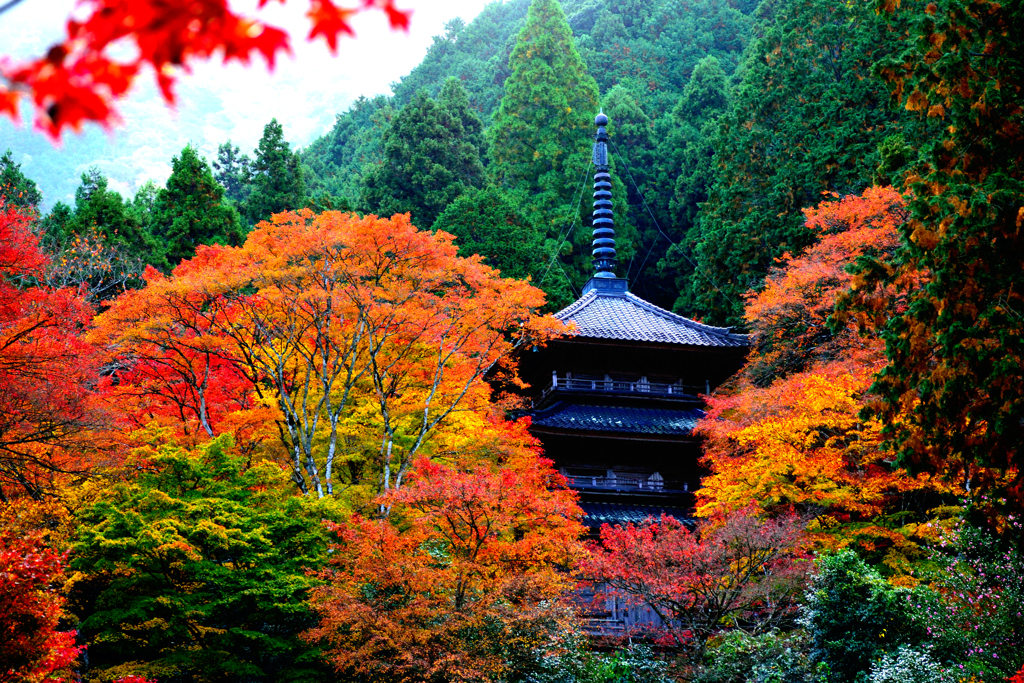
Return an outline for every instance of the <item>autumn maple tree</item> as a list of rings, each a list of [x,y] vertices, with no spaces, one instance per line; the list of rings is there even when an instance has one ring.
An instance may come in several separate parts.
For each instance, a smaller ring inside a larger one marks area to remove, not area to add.
[[[55,473],[79,471],[87,465],[80,456],[99,444],[88,439],[85,432],[102,421],[90,398],[98,376],[98,355],[81,337],[81,329],[91,320],[92,310],[75,288],[58,288],[44,285],[48,263],[31,228],[30,219],[15,208],[0,204],[0,500],[7,501],[15,491],[39,499],[51,490]]]
[[[40,533],[21,535],[16,528],[7,528],[5,519],[4,527],[0,529],[0,680],[4,683],[30,683],[64,680],[56,674],[76,660],[81,649],[75,643],[76,631],[60,629],[64,599],[59,593],[56,584],[63,571],[64,556],[48,547]]]
[[[565,599],[574,585],[571,570],[582,557],[580,513],[572,492],[562,487],[550,462],[538,456],[523,425],[506,425],[501,428],[511,430],[508,452],[496,462],[480,454],[446,465],[419,459],[407,486],[384,493],[379,504],[391,512],[387,517],[354,517],[344,523],[329,525],[338,537],[327,567],[317,575],[327,583],[314,591],[313,604],[321,616],[321,624],[306,635],[323,646],[337,673],[368,681],[456,681],[505,680],[513,673],[514,663],[550,646],[569,625],[572,616]]]
[[[584,569],[587,576],[596,584],[599,600],[615,596],[630,604],[650,609],[659,619],[651,628],[662,643],[700,660],[711,636],[738,624],[755,634],[792,621],[796,613],[796,599],[810,564],[800,554],[803,521],[793,515],[782,515],[774,519],[760,519],[753,507],[714,516],[692,528],[668,515],[642,523],[601,527],[600,539]]]
[[[891,188],[874,187],[860,195],[828,199],[815,208],[805,210],[807,226],[818,234],[819,241],[798,256],[787,257],[769,276],[764,289],[749,296],[745,314],[753,332],[754,353],[729,390],[708,398],[709,412],[698,428],[705,437],[705,463],[711,471],[697,495],[699,514],[740,509],[755,501],[762,510],[777,511],[793,507],[814,517],[811,528],[827,546],[857,538],[869,548],[906,545],[905,535],[883,520],[891,505],[904,510],[911,500],[919,512],[946,489],[927,473],[915,478],[892,464],[892,455],[883,449],[883,423],[860,416],[872,399],[869,388],[885,362],[883,342],[869,331],[871,315],[886,316],[906,308],[906,293],[921,275],[906,273],[903,287],[875,285],[869,294],[880,303],[877,311],[854,314],[840,310],[850,291],[868,290],[867,281],[848,272],[846,266],[871,259],[883,259],[897,250],[899,226],[906,217],[906,200]]]
[[[272,223],[262,223],[240,248],[204,246],[168,278],[149,270],[146,289],[125,293],[97,321],[96,338],[108,347],[120,365],[108,389],[138,426],[155,417],[171,421],[188,434],[213,436],[241,425],[263,424],[267,450],[285,460],[299,489],[321,496],[333,494],[336,486],[369,485],[373,491],[397,487],[437,430],[458,423],[461,430],[487,429],[480,421],[491,409],[485,375],[521,347],[541,343],[563,328],[554,318],[538,316],[544,295],[525,281],[506,280],[476,257],[459,257],[450,235],[417,230],[404,215],[388,219],[302,211],[276,215]]]
[[[45,56],[21,64],[0,59],[0,112],[18,120],[18,106],[23,97],[31,101],[36,110],[35,125],[57,139],[67,126],[77,131],[86,120],[109,126],[118,119],[113,102],[126,95],[139,75],[151,70],[166,103],[175,104],[174,84],[180,71],[189,72],[194,64],[220,56],[225,63],[234,60],[248,64],[258,54],[272,69],[279,54],[292,52],[288,33],[263,21],[257,16],[234,11],[229,0],[202,0],[186,3],[170,3],[159,0],[82,0],[82,17],[67,20],[64,40],[50,47]],[[341,6],[332,0],[311,0],[306,15],[310,21],[309,39],[323,38],[334,53],[340,35],[354,35],[350,20],[354,14],[377,7],[386,14],[392,28],[407,28],[411,11],[397,9],[394,0],[357,0],[354,7]],[[128,43],[131,57],[121,58],[117,49]],[[269,0],[260,0],[257,8],[263,8]],[[0,13],[16,4],[6,3]]]

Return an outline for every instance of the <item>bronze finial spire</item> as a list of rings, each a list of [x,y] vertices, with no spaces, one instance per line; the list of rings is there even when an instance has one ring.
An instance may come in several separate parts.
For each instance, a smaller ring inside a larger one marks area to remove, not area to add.
[[[593,147],[592,161],[596,168],[594,173],[593,236],[593,257],[594,277],[603,278],[615,278],[616,255],[614,225],[612,206],[612,190],[608,159],[608,134],[605,128],[610,120],[601,110],[595,120],[597,130]]]

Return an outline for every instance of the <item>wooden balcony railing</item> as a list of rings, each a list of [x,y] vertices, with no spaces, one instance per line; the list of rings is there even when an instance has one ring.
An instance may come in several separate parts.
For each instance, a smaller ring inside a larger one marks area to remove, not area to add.
[[[680,382],[674,383],[667,383],[649,382],[642,378],[635,381],[629,381],[610,379],[589,379],[566,376],[558,376],[557,372],[552,371],[552,383],[542,392],[541,399],[556,390],[617,394],[624,394],[658,396],[677,398],[696,398],[699,393],[710,393],[709,382],[705,382],[704,386],[694,385],[685,385]]]
[[[663,492],[676,491],[688,492],[691,488],[689,482],[681,481],[666,481],[657,473],[650,475],[643,475],[617,474],[600,476],[572,475],[563,472],[568,486],[574,489],[589,489],[593,490]]]

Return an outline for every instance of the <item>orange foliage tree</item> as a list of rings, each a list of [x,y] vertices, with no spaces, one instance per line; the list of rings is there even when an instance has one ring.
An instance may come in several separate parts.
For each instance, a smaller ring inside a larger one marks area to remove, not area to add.
[[[711,472],[697,494],[700,515],[743,508],[753,501],[767,511],[795,508],[815,515],[811,528],[822,533],[839,533],[830,543],[847,543],[854,536],[869,547],[905,544],[905,536],[916,527],[897,531],[878,523],[878,516],[891,510],[895,500],[918,511],[939,504],[935,494],[941,489],[928,474],[912,477],[894,465],[882,447],[882,426],[877,420],[861,419],[874,376],[885,364],[883,344],[875,335],[859,333],[866,320],[836,314],[837,305],[848,290],[865,284],[846,270],[856,260],[889,255],[897,248],[899,226],[906,217],[905,200],[891,188],[873,187],[860,195],[831,200],[805,212],[808,226],[819,234],[819,242],[797,257],[786,257],[768,278],[764,290],[749,295],[745,314],[753,332],[754,352],[728,394],[709,397],[709,412],[698,428],[707,439],[705,461]],[[897,293],[908,288],[891,286],[872,293],[893,312],[906,306]]]
[[[94,446],[83,431],[102,422],[90,399],[99,369],[97,353],[80,337],[80,329],[88,323],[93,312],[76,290],[42,285],[48,263],[30,227],[29,220],[14,208],[0,205],[0,500],[7,501],[14,491],[39,499],[52,487],[54,473],[82,470],[85,465],[80,455]]]
[[[570,571],[584,555],[577,539],[583,531],[573,493],[563,487],[550,462],[536,455],[523,425],[504,425],[513,432],[506,443],[519,443],[495,463],[485,458],[472,463],[467,460],[448,466],[421,459],[404,488],[385,492],[379,503],[392,512],[385,518],[354,517],[344,524],[330,526],[339,536],[327,568],[317,575],[327,583],[314,592],[313,603],[322,616],[320,625],[306,636],[322,645],[339,674],[373,682],[426,680],[451,681],[505,680],[571,627],[571,610],[563,601],[574,584]]]
[[[85,16],[80,20],[68,19],[65,40],[52,46],[45,56],[19,65],[0,59],[0,103],[0,112],[18,120],[18,104],[23,96],[31,99],[36,109],[36,126],[58,139],[66,126],[78,130],[84,120],[108,126],[116,120],[113,101],[126,95],[139,74],[150,68],[165,100],[172,105],[175,101],[173,88],[178,70],[189,71],[195,63],[221,55],[225,62],[236,60],[248,64],[256,54],[262,56],[272,68],[279,53],[291,53],[288,33],[256,18],[232,11],[228,0],[201,0],[185,3],[167,2],[163,0],[81,0]],[[407,28],[411,12],[397,9],[393,0],[359,0],[355,7],[340,6],[331,0],[310,0],[307,16],[312,24],[308,39],[323,38],[335,53],[339,34],[355,35],[349,20],[354,14],[374,7],[385,11],[392,28]],[[127,43],[133,48],[130,59],[115,58],[115,47]],[[0,13],[16,4],[7,2]],[[261,9],[269,0],[260,0],[258,5]]]
[[[562,329],[554,318],[538,316],[544,294],[524,281],[504,280],[477,257],[459,258],[450,235],[416,230],[404,215],[386,219],[329,212],[318,215],[302,211],[277,215],[271,223],[262,223],[241,247],[203,247],[168,278],[149,270],[145,289],[124,294],[97,321],[97,338],[112,350],[121,365],[108,389],[139,424],[153,418],[167,419],[187,433],[213,435],[232,429],[238,442],[253,438],[239,434],[239,424],[271,438],[265,448],[286,458],[300,490],[322,496],[334,493],[339,478],[344,486],[364,485],[374,478],[373,490],[399,488],[408,470],[437,429],[458,423],[460,430],[487,429],[490,390],[482,378],[521,346],[541,343]]]

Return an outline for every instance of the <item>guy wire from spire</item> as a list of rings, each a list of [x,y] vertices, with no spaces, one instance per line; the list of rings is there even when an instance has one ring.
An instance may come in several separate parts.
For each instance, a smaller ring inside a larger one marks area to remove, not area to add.
[[[615,153],[623,164],[626,171],[645,208],[651,217],[659,233],[674,246],[679,246],[663,230],[649,207],[643,194],[637,185],[628,166],[614,141],[610,141],[614,148]],[[681,254],[690,264],[696,272],[700,273],[718,293],[722,295],[731,305],[735,306],[733,300],[720,289],[710,277],[706,274],[680,249]]]
[[[572,213],[572,220],[567,229],[560,230],[558,241],[542,277],[537,282],[538,286],[545,280],[560,251],[561,246],[564,242],[572,233],[576,219],[579,214],[579,206],[582,202],[583,188],[585,187],[587,175],[587,167],[591,161],[585,160],[580,176],[579,198],[576,200],[576,191],[574,191],[574,202],[575,206]],[[575,288],[570,279],[569,283],[574,292]]]

